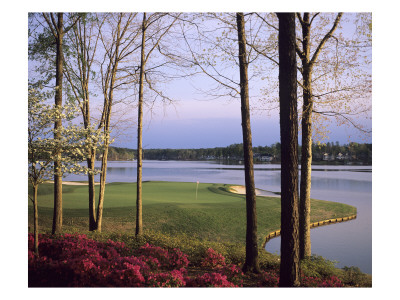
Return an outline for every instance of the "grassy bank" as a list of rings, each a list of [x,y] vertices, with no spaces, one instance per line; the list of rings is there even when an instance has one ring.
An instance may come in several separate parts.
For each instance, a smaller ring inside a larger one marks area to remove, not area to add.
[[[244,243],[245,239],[245,196],[229,192],[230,185],[199,183],[196,200],[196,183],[166,182],[143,182],[143,221],[145,230],[170,235],[184,234],[202,240],[221,242]],[[134,232],[135,220],[136,183],[109,183],[106,188],[103,218],[103,232],[111,233]],[[88,227],[88,213],[87,186],[63,185],[64,228],[68,231],[86,232]],[[266,235],[280,227],[280,198],[274,197],[257,197],[258,229],[259,243],[262,244]],[[340,203],[311,199],[311,222],[319,221],[332,218],[345,217],[356,213],[356,208],[351,206]],[[53,184],[42,184],[39,189],[39,225],[42,231],[51,231],[53,199]],[[29,224],[33,224],[31,214],[29,213]],[[31,212],[31,204],[29,210]]]

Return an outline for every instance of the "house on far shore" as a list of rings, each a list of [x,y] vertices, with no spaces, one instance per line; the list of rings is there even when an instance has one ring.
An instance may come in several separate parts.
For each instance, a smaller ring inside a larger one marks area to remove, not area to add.
[[[253,156],[254,160],[257,161],[266,162],[270,162],[272,161],[274,157],[272,155],[268,154],[263,154],[255,153]]]
[[[324,153],[323,156],[323,161],[331,161],[335,160],[335,156],[327,153]]]
[[[274,157],[270,156],[266,155],[267,156],[262,156],[260,157],[260,161],[267,162],[271,162],[273,158]]]
[[[339,153],[336,157],[337,160],[344,160],[345,158],[345,156],[341,153]]]

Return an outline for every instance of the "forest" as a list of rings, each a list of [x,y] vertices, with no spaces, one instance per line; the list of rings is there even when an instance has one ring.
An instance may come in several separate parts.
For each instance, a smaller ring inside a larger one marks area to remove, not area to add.
[[[233,144],[226,147],[222,147],[195,149],[143,149],[143,159],[154,160],[215,160],[230,161],[234,162],[243,161],[243,144]],[[353,163],[372,164],[372,144],[364,143],[358,143],[352,142],[348,144],[340,145],[339,142],[334,143],[329,142],[325,143],[313,143],[312,147],[313,163],[323,163],[327,164],[332,163],[338,164]],[[253,147],[254,159],[255,163],[265,162],[280,163],[280,149],[281,145],[279,142],[268,146],[261,146]],[[137,156],[137,151],[134,149],[115,147],[111,146],[108,155],[108,160],[113,161],[134,160]],[[98,150],[98,157],[102,153]],[[299,149],[301,149],[301,145],[298,145]]]

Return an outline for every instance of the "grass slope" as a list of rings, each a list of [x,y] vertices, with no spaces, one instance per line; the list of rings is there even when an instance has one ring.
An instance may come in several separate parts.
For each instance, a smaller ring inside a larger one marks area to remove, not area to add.
[[[245,196],[231,193],[229,191],[229,185],[200,183],[198,187],[198,194],[196,200],[196,183],[168,182],[159,182],[151,181],[143,183],[143,223],[145,229],[170,235],[183,234],[210,241],[243,243],[245,239],[246,216],[245,211]],[[133,232],[135,225],[136,183],[111,183],[106,186],[103,220],[103,232]],[[68,230],[86,231],[88,227],[88,213],[87,186],[79,186],[63,185],[64,228]],[[280,198],[272,197],[257,197],[258,233],[260,245],[264,241],[264,237],[271,231],[279,229],[280,225]],[[356,213],[356,208],[351,206],[340,203],[311,199],[311,223],[327,219],[348,216]],[[51,230],[53,199],[53,184],[44,184],[39,187],[39,226],[44,231]],[[31,204],[29,210],[29,224],[32,225]],[[98,186],[95,190],[98,194]]]

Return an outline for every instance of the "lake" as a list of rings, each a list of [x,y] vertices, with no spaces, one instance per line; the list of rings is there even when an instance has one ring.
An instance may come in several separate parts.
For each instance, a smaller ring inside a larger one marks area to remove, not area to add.
[[[348,204],[357,207],[357,218],[347,222],[315,228],[311,230],[311,241],[312,253],[338,262],[336,267],[357,266],[364,272],[372,274],[372,166],[312,166],[312,181],[311,194],[312,198],[339,202]],[[143,180],[160,181],[194,182],[199,181],[205,183],[220,183],[244,185],[244,166],[239,164],[233,165],[222,164],[212,161],[154,161],[144,160],[143,165]],[[254,168],[256,188],[274,192],[280,192],[280,164],[256,164]],[[136,161],[114,161],[108,163],[107,182],[136,182]],[[269,241],[266,246],[268,252],[280,254],[280,236]],[[77,175],[68,175],[64,180],[86,180],[86,177]],[[101,166],[98,161],[96,166]]]

